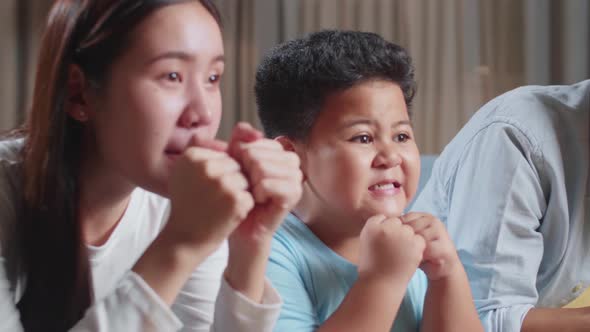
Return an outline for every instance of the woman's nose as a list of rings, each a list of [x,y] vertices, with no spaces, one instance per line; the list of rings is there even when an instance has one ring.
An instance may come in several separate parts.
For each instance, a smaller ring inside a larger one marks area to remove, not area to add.
[[[199,87],[193,91],[178,121],[178,126],[189,129],[199,126],[211,124],[212,119],[212,114],[211,109],[207,101],[206,93],[204,93],[203,88]]]

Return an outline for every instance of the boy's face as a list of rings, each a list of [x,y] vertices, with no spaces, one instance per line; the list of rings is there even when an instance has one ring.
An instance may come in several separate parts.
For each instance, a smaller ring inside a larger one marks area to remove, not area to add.
[[[384,214],[390,216],[399,216],[415,194],[418,182],[420,169],[420,158],[402,91],[397,84],[387,81],[375,80],[362,83],[344,91],[336,93],[328,97],[305,143],[296,144],[296,148],[302,160],[302,168],[306,177],[303,202],[312,202],[310,218],[329,219],[338,218],[338,224],[352,231],[360,230],[368,218],[377,214]],[[348,225],[340,223],[348,220]]]

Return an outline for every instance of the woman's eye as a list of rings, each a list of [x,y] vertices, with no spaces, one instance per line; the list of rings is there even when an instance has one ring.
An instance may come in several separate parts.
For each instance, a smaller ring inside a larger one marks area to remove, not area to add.
[[[216,74],[212,75],[210,75],[209,78],[209,82],[211,83],[215,83],[219,81],[220,79],[220,75]]]
[[[368,144],[372,142],[372,138],[368,135],[360,135],[353,138],[352,141],[357,142],[363,144]]]
[[[404,133],[403,133],[395,136],[394,141],[399,142],[405,142],[410,139],[410,136]]]
[[[173,82],[182,82],[182,79],[179,73],[177,72],[171,72],[167,74],[166,77],[167,80]]]

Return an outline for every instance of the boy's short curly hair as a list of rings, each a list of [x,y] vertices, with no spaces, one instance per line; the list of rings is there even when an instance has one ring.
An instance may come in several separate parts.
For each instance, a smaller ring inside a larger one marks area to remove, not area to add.
[[[383,79],[397,84],[401,88],[406,104],[409,108],[416,90],[416,84],[414,78],[414,69],[410,57],[403,47],[387,41],[377,34],[368,32],[327,30],[310,34],[302,38],[286,42],[275,47],[265,57],[259,66],[256,74],[255,91],[258,108],[258,113],[266,135],[272,138],[283,135],[296,140],[305,140],[327,96],[335,92],[344,90],[360,83],[375,79]]]

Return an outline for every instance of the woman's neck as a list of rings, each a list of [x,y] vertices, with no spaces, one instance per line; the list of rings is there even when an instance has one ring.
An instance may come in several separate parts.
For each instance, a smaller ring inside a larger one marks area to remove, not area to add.
[[[117,174],[110,172],[98,160],[87,160],[82,162],[79,178],[79,212],[78,219],[81,223],[82,235],[84,242],[89,245],[100,246],[106,242],[118,224],[125,212],[129,203],[132,192],[136,187]]]

